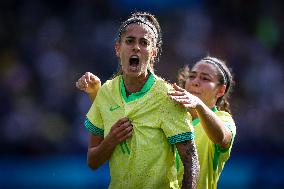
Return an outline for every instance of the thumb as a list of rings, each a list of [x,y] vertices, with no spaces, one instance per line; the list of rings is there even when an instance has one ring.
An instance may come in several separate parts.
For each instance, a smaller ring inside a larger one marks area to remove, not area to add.
[[[174,82],[173,86],[176,91],[178,91],[183,92],[184,90],[184,89],[180,87],[175,83]]]

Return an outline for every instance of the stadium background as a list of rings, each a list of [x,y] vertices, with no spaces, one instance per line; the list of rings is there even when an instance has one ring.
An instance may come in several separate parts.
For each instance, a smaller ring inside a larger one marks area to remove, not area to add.
[[[86,166],[86,154],[88,134],[83,125],[85,114],[91,104],[87,96],[75,89],[74,83],[86,70],[96,74],[104,81],[112,76],[118,66],[114,51],[114,42],[120,22],[128,16],[132,10],[150,11],[157,15],[160,21],[164,36],[163,54],[160,62],[156,67],[157,73],[172,82],[176,81],[177,70],[185,64],[190,64],[208,54],[224,59],[229,62],[235,73],[236,86],[232,98],[233,111],[237,126],[237,135],[230,159],[227,163],[218,188],[244,189],[255,188],[271,189],[284,187],[283,161],[284,129],[284,76],[283,25],[283,2],[279,1],[249,0],[214,1],[204,0],[139,0],[72,0],[50,1],[30,0],[23,1],[11,0],[0,0],[0,7],[0,152],[0,188],[106,188],[109,178],[107,165],[94,172]]]

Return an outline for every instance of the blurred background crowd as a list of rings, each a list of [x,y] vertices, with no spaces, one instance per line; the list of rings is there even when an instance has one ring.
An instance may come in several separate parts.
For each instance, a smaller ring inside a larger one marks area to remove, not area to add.
[[[88,170],[85,160],[88,137],[88,133],[82,123],[91,104],[87,95],[75,89],[75,81],[88,70],[99,76],[103,82],[110,78],[116,72],[118,62],[114,52],[114,44],[119,25],[133,10],[150,11],[158,17],[163,31],[163,53],[160,61],[156,66],[156,73],[171,82],[177,82],[177,71],[186,64],[190,65],[204,56],[209,55],[224,59],[233,70],[236,83],[231,99],[231,105],[237,128],[237,133],[231,159],[226,165],[221,184],[225,189],[235,179],[236,183],[245,183],[240,188],[264,187],[279,188],[284,186],[284,176],[280,176],[283,167],[284,143],[284,63],[284,38],[280,36],[284,32],[283,11],[283,1],[245,0],[218,1],[200,0],[142,0],[138,1],[128,0],[63,0],[59,1],[51,0],[0,0],[0,7],[0,137],[0,167],[0,187],[17,186],[12,182],[18,174],[24,176],[29,167],[35,164],[23,164],[31,159],[40,163],[33,170],[47,169],[39,159],[43,159],[48,164],[51,157],[66,163],[68,157],[81,157],[71,162],[83,162],[82,166]],[[249,165],[252,174],[244,178],[241,169],[247,170]],[[4,174],[3,168],[12,170],[9,175]],[[93,172],[88,172],[88,179],[94,179]],[[18,165],[26,165],[20,173]],[[79,172],[80,167],[71,170]],[[44,175],[52,180],[52,175]],[[75,166],[70,163],[66,167]],[[22,187],[26,186],[23,180]],[[91,182],[90,187],[96,184]],[[41,176],[35,177],[40,180]]]

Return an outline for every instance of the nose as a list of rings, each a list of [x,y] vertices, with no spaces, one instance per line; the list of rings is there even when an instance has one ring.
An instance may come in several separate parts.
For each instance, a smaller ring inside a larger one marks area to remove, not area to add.
[[[200,85],[199,82],[199,80],[197,76],[196,79],[195,77],[192,81],[191,79],[192,85],[192,86],[197,87]]]
[[[135,43],[133,46],[133,51],[136,53],[140,51],[140,48],[139,43]]]

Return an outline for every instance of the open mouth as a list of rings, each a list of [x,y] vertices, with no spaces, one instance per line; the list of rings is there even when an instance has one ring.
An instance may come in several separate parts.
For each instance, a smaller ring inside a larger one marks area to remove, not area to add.
[[[130,57],[129,62],[130,67],[132,70],[136,70],[139,64],[139,57],[136,55],[134,55]]]

